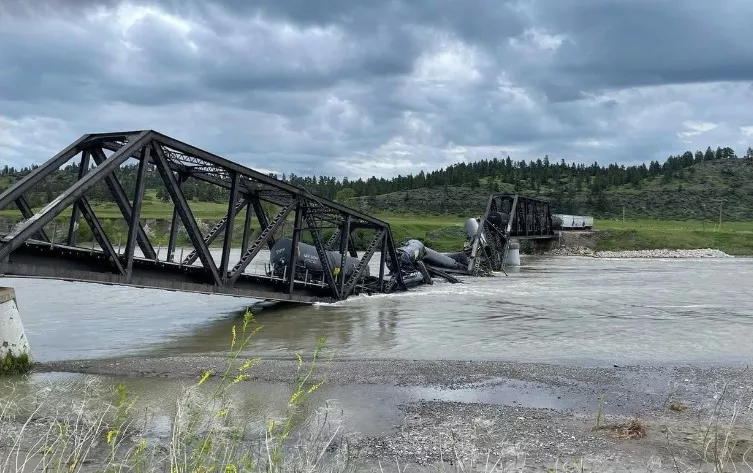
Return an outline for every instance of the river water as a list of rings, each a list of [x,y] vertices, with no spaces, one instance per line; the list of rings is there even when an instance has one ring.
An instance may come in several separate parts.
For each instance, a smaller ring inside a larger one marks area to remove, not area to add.
[[[392,295],[360,296],[338,303],[263,309],[254,315],[263,328],[254,339],[249,353],[266,357],[287,357],[296,351],[310,352],[319,336],[325,336],[331,353],[340,358],[363,359],[379,358],[530,361],[580,364],[671,363],[733,363],[751,361],[753,346],[753,258],[679,260],[599,259],[588,258],[524,256],[520,267],[508,269],[509,276],[465,279],[463,284],[439,283]],[[232,327],[251,299],[58,281],[6,278],[1,284],[14,287],[35,360],[44,361],[135,355],[215,354],[227,352]]]

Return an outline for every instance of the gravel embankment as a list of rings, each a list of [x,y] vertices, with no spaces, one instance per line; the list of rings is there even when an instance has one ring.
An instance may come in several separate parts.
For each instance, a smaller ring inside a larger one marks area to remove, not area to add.
[[[597,257],[606,258],[730,258],[731,256],[719,250],[711,249],[674,250],[665,249],[658,249],[654,250],[615,251],[603,251],[595,253]]]
[[[553,256],[583,256],[601,258],[653,258],[658,259],[662,258],[677,259],[708,258],[731,258],[732,256],[727,254],[722,251],[714,249],[673,250],[667,249],[641,250],[611,251],[600,251],[598,252],[586,247],[565,247],[551,250],[547,254]]]
[[[736,462],[753,443],[753,373],[737,366],[675,367],[604,366],[587,367],[494,361],[336,360],[319,366],[328,399],[357,394],[359,406],[373,405],[386,410],[380,415],[392,417],[391,410],[398,409],[403,421],[381,434],[357,435],[350,444],[364,463],[360,471],[396,471],[382,466],[411,465],[410,471],[431,471],[441,460],[468,465],[475,457],[483,472],[487,454],[493,464],[498,458],[510,468],[504,471],[545,471],[559,462],[586,459],[589,470],[596,465],[599,471],[644,471],[653,464],[651,471],[672,471],[672,454],[685,463],[695,462],[704,445],[708,420],[719,419],[722,436],[732,435],[737,445],[734,455]],[[218,357],[187,356],[164,358],[144,357],[53,362],[37,365],[37,371],[74,372],[120,376],[197,379],[206,369],[220,370],[226,360]],[[296,361],[265,359],[251,370],[251,383],[290,381],[295,372]],[[614,438],[619,429],[608,426],[623,425],[636,415],[647,430],[645,439]],[[601,398],[605,429],[592,431]],[[682,409],[671,408],[676,401]],[[734,417],[734,427],[728,427]]]

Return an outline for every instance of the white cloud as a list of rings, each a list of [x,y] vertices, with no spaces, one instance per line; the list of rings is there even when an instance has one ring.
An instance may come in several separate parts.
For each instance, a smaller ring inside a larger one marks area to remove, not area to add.
[[[691,131],[678,132],[678,136],[683,137],[695,136],[716,129],[719,125],[715,123],[705,122],[688,121],[684,121],[683,126]]]
[[[430,83],[448,83],[452,85],[456,84],[460,86],[478,81],[483,77],[478,68],[484,60],[481,53],[475,48],[466,44],[462,41],[445,34],[434,35],[434,47],[416,60],[414,76],[416,81]]]

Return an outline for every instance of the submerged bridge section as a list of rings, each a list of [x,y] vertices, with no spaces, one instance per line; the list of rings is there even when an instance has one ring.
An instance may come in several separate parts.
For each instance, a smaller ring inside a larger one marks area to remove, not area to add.
[[[303,302],[338,301],[360,292],[381,293],[406,289],[400,270],[385,276],[385,267],[398,265],[398,257],[389,224],[359,212],[152,130],[86,134],[0,194],[0,211],[15,203],[25,219],[2,235],[0,242],[0,274],[7,276],[50,278],[232,295],[270,300]],[[174,207],[168,242],[155,248],[144,220],[145,181],[156,173]],[[182,188],[193,179],[216,186],[226,198],[226,216],[210,229],[204,232]],[[43,181],[71,162],[79,164],[77,180],[34,214],[26,196]],[[126,225],[123,247],[110,227],[108,231],[89,198],[96,185],[105,185]],[[116,171],[129,161],[138,165],[134,189],[123,187]],[[91,233],[91,241],[78,243],[82,216]],[[355,250],[354,231],[366,247],[360,257]],[[267,267],[274,254],[282,270]],[[56,237],[61,226],[68,229],[64,237]],[[222,243],[219,249],[209,248],[218,238]]]
[[[469,254],[467,272],[476,276],[503,270],[512,243],[517,240],[550,240],[555,238],[551,209],[547,201],[515,194],[494,193],[489,196],[483,217],[465,222],[469,240],[466,250]]]

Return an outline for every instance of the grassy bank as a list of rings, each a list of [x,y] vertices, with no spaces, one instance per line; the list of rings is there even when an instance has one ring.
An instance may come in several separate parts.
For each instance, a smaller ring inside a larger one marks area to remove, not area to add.
[[[721,228],[712,223],[700,221],[668,221],[646,220],[597,220],[594,225],[598,233],[597,250],[602,251],[669,249],[690,249],[709,248],[718,249],[732,255],[753,255],[753,222],[723,222]]]

